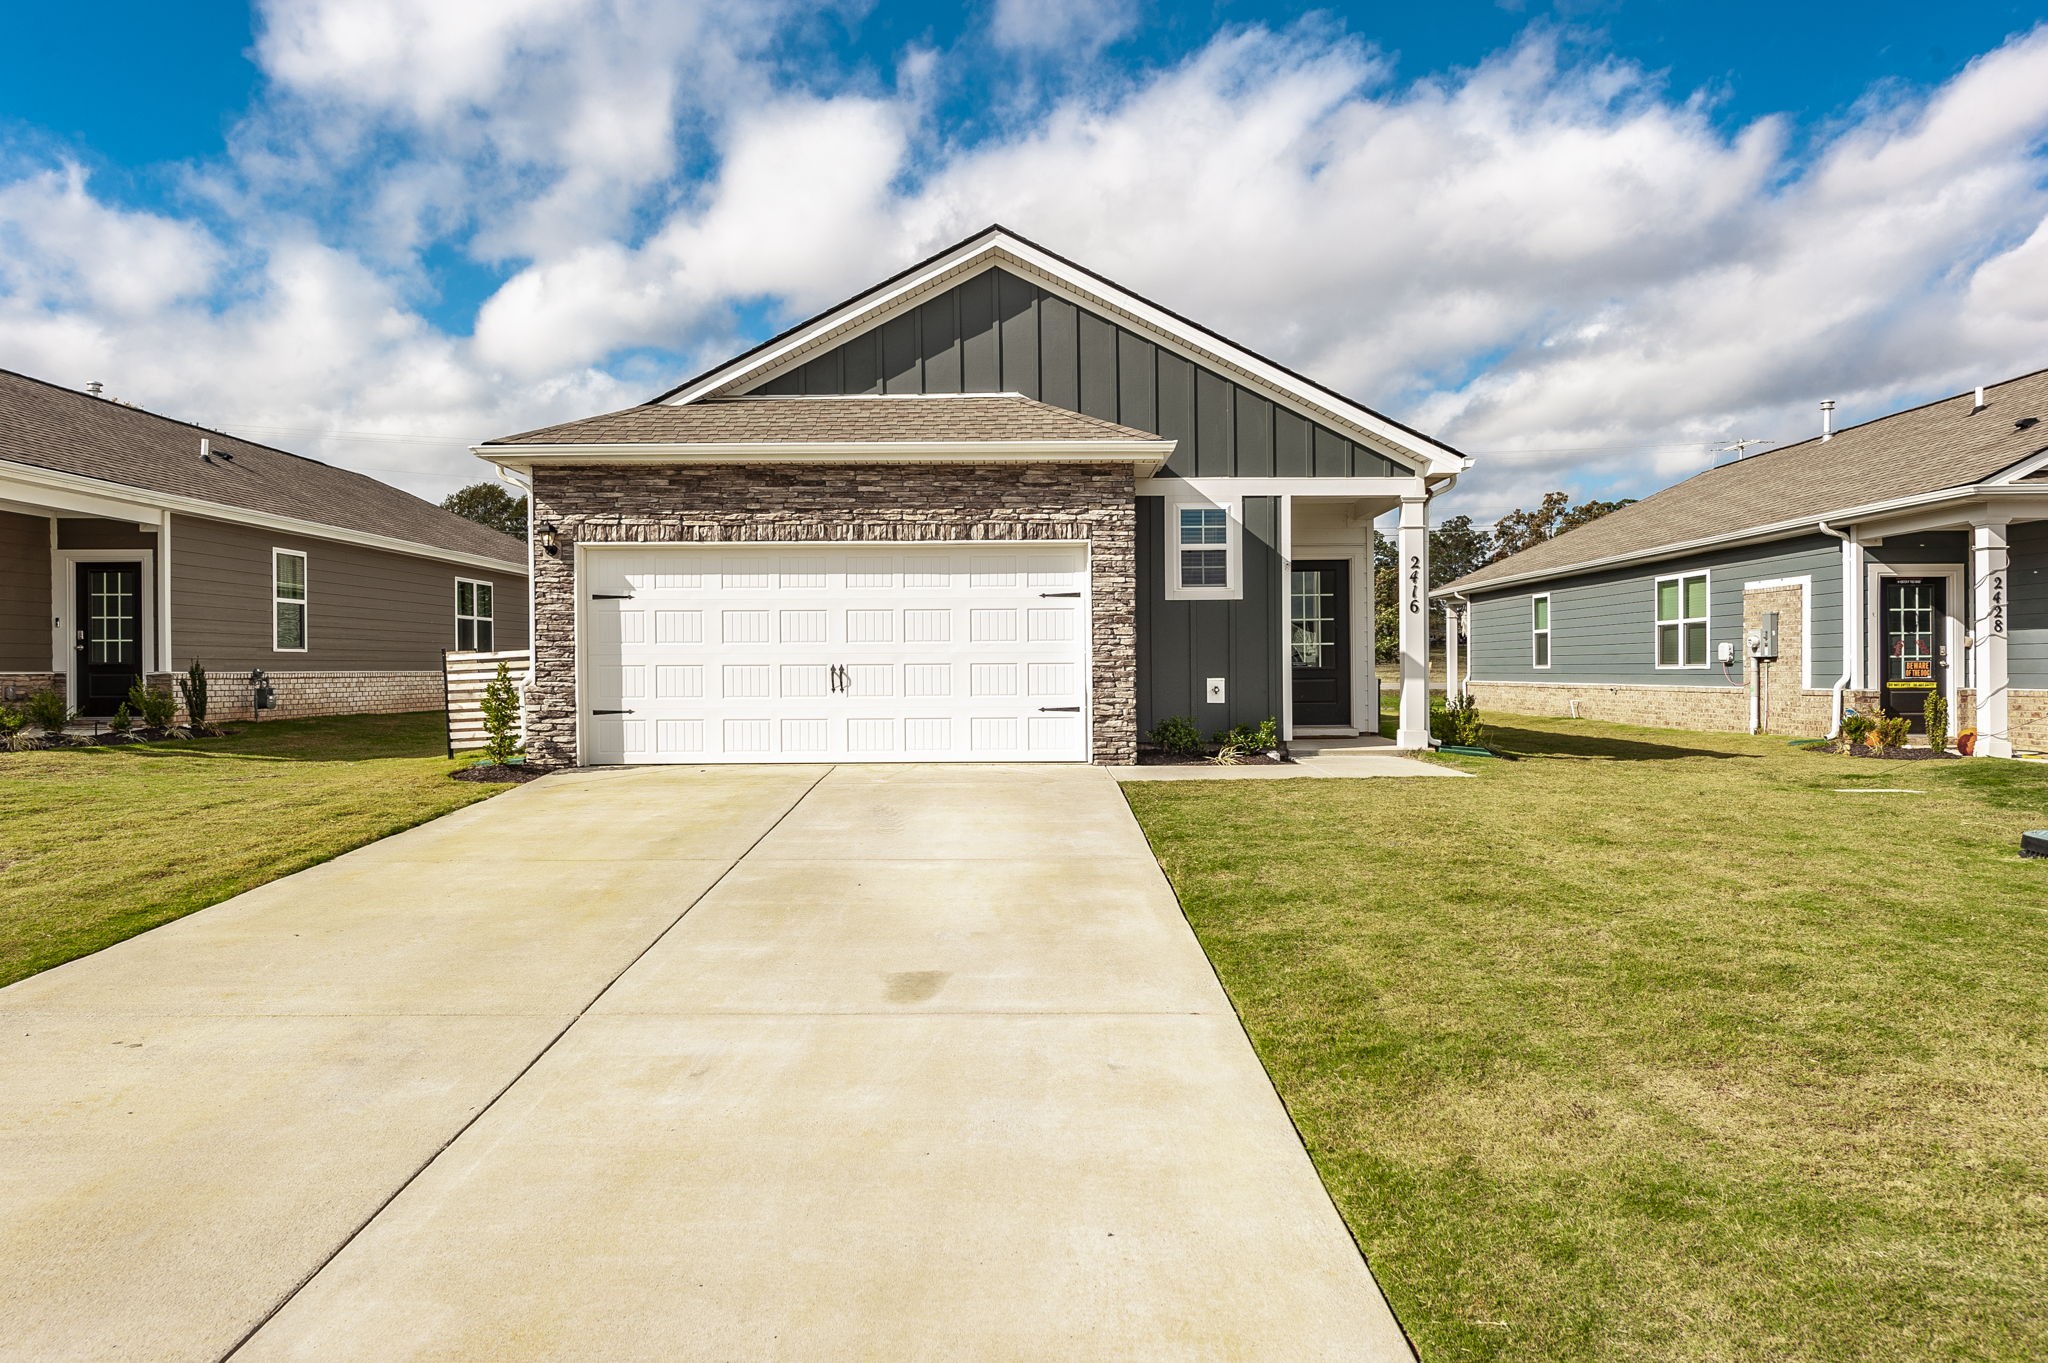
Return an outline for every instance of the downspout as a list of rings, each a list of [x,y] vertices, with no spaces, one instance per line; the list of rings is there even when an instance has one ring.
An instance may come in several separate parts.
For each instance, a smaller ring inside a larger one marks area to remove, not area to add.
[[[1816,522],[1818,531],[1842,541],[1844,626],[1843,633],[1843,673],[1831,688],[1831,727],[1827,737],[1833,739],[1840,735],[1844,718],[1844,694],[1854,679],[1856,662],[1862,651],[1862,564],[1850,550],[1856,543],[1853,530],[1836,530],[1823,519]]]

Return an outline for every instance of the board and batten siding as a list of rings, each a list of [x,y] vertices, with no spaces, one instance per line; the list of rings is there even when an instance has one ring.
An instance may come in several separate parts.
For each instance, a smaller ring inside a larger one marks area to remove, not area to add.
[[[50,521],[43,517],[0,512],[0,672],[41,672],[50,668],[52,658]]]
[[[1409,472],[1375,452],[1149,340],[999,267],[993,267],[755,387],[763,395],[917,394],[1017,392],[1060,408],[1115,422],[1179,442],[1163,474],[1184,477],[1396,477]]]
[[[174,666],[181,669],[196,660],[217,671],[440,671],[442,651],[456,647],[455,580],[461,578],[493,582],[494,644],[503,650],[527,647],[527,581],[518,571],[494,572],[348,544],[182,515],[173,517],[171,548]],[[308,555],[308,648],[301,653],[273,649],[272,549],[296,550]]]
[[[1257,496],[1243,498],[1241,547],[1243,594],[1241,599],[1167,600],[1165,595],[1164,498],[1139,497],[1137,524],[1137,661],[1139,734],[1147,734],[1160,719],[1171,716],[1193,717],[1204,736],[1239,723],[1255,723],[1280,716],[1283,654],[1280,623],[1279,498]],[[1207,678],[1226,678],[1226,704],[1205,702]]]
[[[2021,689],[2048,689],[2048,521],[2013,524],[2009,530],[2010,561],[2008,574],[2011,629],[2008,646],[2008,669],[2010,685]]]
[[[1841,674],[1841,542],[1825,536],[1812,536],[1598,573],[1562,577],[1472,598],[1471,677],[1476,682],[1593,683],[1670,686],[1729,686],[1716,657],[1722,641],[1735,643],[1738,661],[1728,669],[1739,685],[1742,678],[1744,583],[1811,576],[1809,677],[1814,687],[1831,687]],[[1655,583],[1659,578],[1709,570],[1709,665],[1703,668],[1658,668],[1655,664]],[[1550,594],[1551,667],[1533,667],[1531,645],[1531,599],[1542,593]]]

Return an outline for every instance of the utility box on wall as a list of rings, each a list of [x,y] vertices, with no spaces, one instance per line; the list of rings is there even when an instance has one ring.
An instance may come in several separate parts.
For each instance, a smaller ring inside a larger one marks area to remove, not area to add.
[[[1753,657],[1760,661],[1776,661],[1780,655],[1779,626],[1779,612],[1767,612],[1762,615],[1760,626],[1751,636],[1751,652]]]

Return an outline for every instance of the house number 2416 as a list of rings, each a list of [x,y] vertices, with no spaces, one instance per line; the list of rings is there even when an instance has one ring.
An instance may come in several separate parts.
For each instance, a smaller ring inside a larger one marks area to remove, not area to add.
[[[1407,579],[1409,590],[1407,606],[1408,613],[1422,613],[1421,595],[1423,572],[1421,556],[1411,556],[1408,566]]]

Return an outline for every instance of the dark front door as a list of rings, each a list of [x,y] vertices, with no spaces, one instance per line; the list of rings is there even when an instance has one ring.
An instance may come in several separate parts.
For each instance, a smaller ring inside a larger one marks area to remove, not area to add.
[[[1341,561],[1298,561],[1291,565],[1290,596],[1290,649],[1294,723],[1299,726],[1347,726],[1353,723],[1350,702],[1349,562]]]
[[[1946,690],[1946,579],[1889,577],[1881,579],[1880,606],[1883,635],[1882,709],[1887,715],[1909,717],[1913,733],[1925,733],[1924,710],[1928,697]]]
[[[77,567],[75,657],[79,713],[90,716],[112,715],[142,676],[141,568],[136,563],[81,563]]]

